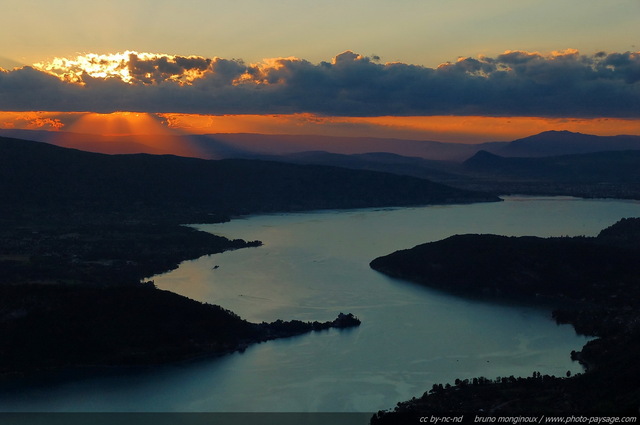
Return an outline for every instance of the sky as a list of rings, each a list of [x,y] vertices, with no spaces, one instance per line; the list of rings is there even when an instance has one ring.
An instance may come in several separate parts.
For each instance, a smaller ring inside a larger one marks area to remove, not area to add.
[[[264,132],[365,135],[471,142],[509,139],[551,129],[589,132],[595,134],[640,134],[640,0],[486,0],[482,3],[475,0],[231,0],[112,0],[108,2],[21,0],[3,0],[0,28],[0,127],[69,130],[82,113],[136,112],[150,114],[161,126],[201,133],[232,132]]]

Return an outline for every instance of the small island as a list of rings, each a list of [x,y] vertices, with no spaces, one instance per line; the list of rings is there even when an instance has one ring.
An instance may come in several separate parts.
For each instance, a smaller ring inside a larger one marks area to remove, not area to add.
[[[508,237],[493,235],[456,235],[440,241],[425,244],[377,258],[369,266],[380,272],[459,295],[485,299],[509,299],[552,307],[555,320],[559,323],[570,323],[581,334],[598,337],[585,345],[581,351],[566,354],[584,365],[586,372],[575,376],[549,377],[533,370],[531,377],[470,377],[443,385],[437,383],[420,397],[399,404],[391,411],[381,411],[372,418],[371,424],[392,424],[429,414],[469,414],[482,416],[544,413],[555,414],[637,415],[640,403],[640,365],[637,360],[640,347],[640,218],[624,219],[601,231],[597,237]]]

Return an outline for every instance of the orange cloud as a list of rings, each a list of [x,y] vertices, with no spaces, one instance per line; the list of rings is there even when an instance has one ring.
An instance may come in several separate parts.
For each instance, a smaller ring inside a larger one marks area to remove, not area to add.
[[[9,129],[47,130],[52,131],[57,131],[62,129],[65,125],[60,118],[56,117],[57,113],[47,112],[8,112],[0,111],[0,128]]]
[[[169,128],[195,134],[220,133],[252,133],[275,134],[319,134],[319,126],[329,131],[329,124],[343,120],[342,118],[332,118],[323,117],[312,114],[262,115],[213,115],[191,114],[157,114],[166,121]]]

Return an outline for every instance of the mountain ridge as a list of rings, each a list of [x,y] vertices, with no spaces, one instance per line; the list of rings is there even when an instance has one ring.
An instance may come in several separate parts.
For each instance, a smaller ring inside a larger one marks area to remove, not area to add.
[[[640,338],[638,257],[640,236],[640,218],[625,218],[604,229],[595,237],[563,237],[543,238],[532,236],[511,237],[489,234],[471,234],[457,235],[394,252],[370,261],[371,268],[387,275],[459,295],[488,300],[517,300],[533,305],[554,306],[553,316],[558,324],[571,323],[578,334],[598,337],[587,342],[580,352],[572,351],[571,358],[582,363],[586,370],[584,374],[562,377],[543,375],[534,371],[532,378],[499,377],[494,380],[481,377],[458,379],[454,383],[436,384],[421,397],[398,403],[394,410],[377,412],[370,424],[410,423],[430,414],[464,413],[474,417],[490,415],[512,416],[544,412],[565,415],[590,413],[594,415],[637,415],[640,392],[637,384],[640,372],[637,360]]]
[[[92,203],[124,208],[140,204],[161,208],[200,208],[233,215],[250,213],[333,208],[349,208],[485,201],[498,201],[495,196],[452,188],[427,180],[372,171],[360,171],[328,166],[288,164],[270,161],[242,159],[207,160],[166,155],[132,154],[110,155],[87,152],[17,139],[0,138],[0,196],[10,202],[53,205],[71,202]]]
[[[504,156],[517,157],[521,156],[534,157],[555,156],[569,154],[589,153],[613,150],[640,150],[640,136],[628,135],[602,136],[562,130],[551,130],[514,140],[492,152]]]
[[[343,136],[240,133],[180,134],[176,132],[154,135],[116,135],[106,136],[59,131],[0,129],[1,136],[32,140],[99,153],[131,153],[174,154],[208,159],[241,158],[263,156],[286,156],[311,151],[323,151],[337,154],[350,155],[377,152],[386,152],[409,157],[417,157],[430,160],[462,162],[481,150],[504,156],[540,157],[614,150],[640,150],[640,136],[630,135],[600,136],[563,130],[546,131],[510,141],[485,142],[476,144],[442,142],[438,141],[394,138]]]

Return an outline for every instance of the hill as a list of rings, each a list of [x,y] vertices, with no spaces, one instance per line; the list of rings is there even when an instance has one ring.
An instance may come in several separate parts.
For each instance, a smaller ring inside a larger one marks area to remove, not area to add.
[[[272,155],[256,156],[257,158],[290,163],[301,164],[335,166],[352,169],[376,171],[416,177],[431,180],[445,184],[449,181],[455,181],[458,177],[455,173],[459,168],[458,164],[446,161],[429,160],[424,158],[404,156],[386,152],[375,152],[356,154],[340,154],[321,151],[308,151],[276,156]]]
[[[495,235],[455,235],[443,240],[419,245],[411,249],[396,252],[372,261],[371,267],[386,274],[422,283],[449,291],[478,296],[498,296],[571,302],[600,302],[604,299],[626,298],[640,304],[640,294],[635,285],[640,282],[640,265],[636,260],[640,248],[631,245],[619,246],[613,237],[603,238],[570,237],[552,238],[526,237],[510,237]],[[602,285],[608,281],[618,282],[619,286]]]
[[[538,158],[508,158],[482,151],[478,153],[463,163],[465,170],[484,176],[496,176],[522,180],[555,181],[562,182],[601,183],[640,182],[640,151],[612,151]]]
[[[62,148],[42,143],[2,138],[0,144],[0,195],[7,204],[32,205],[45,205],[50,208],[66,206],[72,203],[112,209],[149,208],[163,208],[166,212],[197,209],[218,214],[237,214],[314,209],[498,201],[495,196],[452,188],[422,179],[370,171],[359,171],[327,166],[299,165],[257,160],[223,160],[215,161],[166,155],[158,156],[144,154],[128,155],[107,155]]]
[[[490,151],[502,156],[515,157],[539,157],[611,151],[640,150],[640,136],[629,135],[601,136],[565,131],[547,131],[538,134],[515,140]]]
[[[458,173],[466,177],[460,178],[457,186],[470,189],[495,191],[497,193],[510,193],[544,195],[569,195],[585,197],[603,197],[640,199],[640,151],[633,150],[629,151],[611,151],[537,158],[511,158],[499,156],[482,150],[466,161],[458,169]]]
[[[0,377],[35,373],[64,367],[93,366],[152,365],[204,356],[217,356],[245,349],[249,344],[333,328],[344,328],[358,326],[360,321],[351,315],[340,314],[334,321],[323,322],[279,321],[258,324],[247,322],[231,312],[218,306],[201,303],[167,291],[157,289],[149,284],[141,286],[115,286],[103,288],[91,286],[47,285],[0,285],[1,305],[0,335],[4,344],[0,353]]]
[[[431,414],[465,414],[469,416],[552,415],[590,414],[595,415],[636,415],[640,404],[640,369],[636,356],[640,348],[640,265],[636,262],[640,251],[640,218],[623,219],[594,237],[564,237],[560,238],[508,237],[493,235],[456,235],[440,241],[424,244],[377,258],[371,262],[371,268],[390,275],[465,296],[524,300],[530,303],[557,306],[553,314],[558,323],[571,323],[579,333],[599,337],[586,344],[580,352],[571,352],[572,358],[581,362],[587,369],[586,373],[571,377],[542,376],[534,371],[530,378],[500,377],[495,380],[479,377],[461,380],[445,385],[435,385],[421,397],[400,403],[392,412],[378,412],[371,424],[394,424]]]

